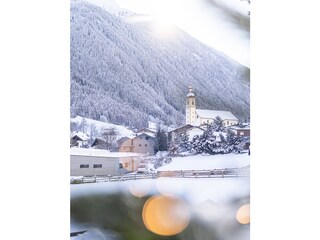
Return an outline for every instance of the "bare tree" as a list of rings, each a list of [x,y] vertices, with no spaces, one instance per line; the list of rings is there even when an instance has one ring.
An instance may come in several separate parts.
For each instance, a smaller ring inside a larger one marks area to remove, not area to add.
[[[106,145],[107,149],[110,149],[113,145],[114,144],[116,139],[118,135],[118,133],[116,129],[114,128],[107,128],[109,129],[104,129],[102,133],[102,136],[105,141],[106,141]]]

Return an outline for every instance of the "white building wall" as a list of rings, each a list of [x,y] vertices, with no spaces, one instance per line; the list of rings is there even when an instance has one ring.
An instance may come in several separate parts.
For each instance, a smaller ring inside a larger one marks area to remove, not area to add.
[[[70,159],[71,163],[70,168],[70,176],[84,176],[105,175],[118,175],[119,169],[119,158],[117,157],[104,157],[90,156],[74,155],[70,155]],[[100,164],[103,166],[100,168],[94,168],[94,164]],[[83,168],[79,167],[82,165],[89,165],[89,167],[87,168]]]
[[[196,119],[195,108],[189,107],[188,107],[186,109],[186,125],[188,124],[195,125]]]
[[[223,125],[226,127],[238,124],[238,120],[230,120],[226,119],[224,120],[223,121]]]
[[[198,116],[199,121],[198,119],[197,123],[199,124],[195,124],[198,126],[202,124],[210,124],[214,122],[214,119],[210,118],[202,118]],[[229,120],[227,119],[222,121],[223,126],[227,127],[230,126],[238,124],[238,120]]]
[[[154,154],[155,140],[149,136],[143,135],[139,136],[137,136],[137,137],[133,139],[133,152],[139,153],[150,154]]]

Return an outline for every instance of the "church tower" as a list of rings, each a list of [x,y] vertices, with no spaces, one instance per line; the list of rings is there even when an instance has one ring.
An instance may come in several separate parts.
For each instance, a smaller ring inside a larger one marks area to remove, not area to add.
[[[195,125],[196,117],[196,111],[195,94],[193,92],[192,86],[189,86],[189,93],[187,94],[186,103],[186,124],[188,124]]]

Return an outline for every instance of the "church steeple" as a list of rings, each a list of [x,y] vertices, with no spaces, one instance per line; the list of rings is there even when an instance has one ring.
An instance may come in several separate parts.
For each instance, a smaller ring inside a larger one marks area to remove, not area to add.
[[[196,113],[195,115],[196,109],[195,94],[193,93],[193,89],[191,85],[189,87],[189,93],[187,94],[186,103],[186,124],[189,124],[194,125],[196,120]]]

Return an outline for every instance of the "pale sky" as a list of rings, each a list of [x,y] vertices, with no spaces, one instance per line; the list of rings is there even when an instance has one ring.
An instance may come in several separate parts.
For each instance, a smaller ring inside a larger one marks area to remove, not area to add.
[[[228,20],[223,12],[212,6],[205,0],[115,0],[121,8],[127,9],[137,13],[150,14],[158,16],[158,18],[173,23],[186,32],[196,38],[208,45],[218,50],[223,52],[240,63],[246,66],[250,66],[249,55],[249,40],[250,42],[249,32],[242,29]],[[250,6],[247,1],[239,0],[223,0],[223,3],[245,15],[250,10]]]

